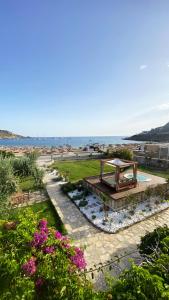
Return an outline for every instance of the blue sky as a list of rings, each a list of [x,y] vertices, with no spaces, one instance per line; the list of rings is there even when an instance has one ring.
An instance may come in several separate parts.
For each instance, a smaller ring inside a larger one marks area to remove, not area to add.
[[[26,135],[37,136],[74,136],[97,135],[127,135],[153,127],[159,126],[169,121],[169,0],[144,0],[140,1],[130,0],[64,0],[60,1],[52,0],[31,0],[27,1],[19,0],[0,0],[0,129],[6,129]]]

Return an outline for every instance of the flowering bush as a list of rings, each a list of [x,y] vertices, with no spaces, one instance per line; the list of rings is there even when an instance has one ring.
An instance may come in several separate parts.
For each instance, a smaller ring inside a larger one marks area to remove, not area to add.
[[[86,264],[83,251],[79,248],[73,246],[68,238],[53,228],[48,228],[47,220],[43,219],[38,221],[36,216],[28,208],[18,216],[15,228],[9,230],[4,228],[2,229],[0,239],[0,285],[3,289],[0,289],[0,299],[99,299],[100,296],[93,291],[91,285],[87,280],[84,275],[81,274],[81,270],[85,268]]]

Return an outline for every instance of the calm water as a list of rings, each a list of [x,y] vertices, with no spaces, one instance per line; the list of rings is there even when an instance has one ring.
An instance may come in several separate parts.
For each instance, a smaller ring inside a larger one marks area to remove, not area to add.
[[[90,144],[96,143],[108,145],[109,144],[121,144],[136,143],[133,141],[126,141],[122,139],[125,137],[119,136],[92,136],[88,137],[50,137],[34,138],[14,139],[0,139],[0,146],[37,146],[39,147],[44,146],[48,147],[57,146],[63,146],[67,144],[72,145],[70,146],[77,147],[84,146]]]

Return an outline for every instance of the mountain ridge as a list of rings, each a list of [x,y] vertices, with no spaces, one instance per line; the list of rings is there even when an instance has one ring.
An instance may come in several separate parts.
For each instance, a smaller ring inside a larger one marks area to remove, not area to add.
[[[0,130],[0,139],[7,139],[14,138],[12,139],[19,138],[24,138],[24,136],[17,134],[14,133],[7,130]]]
[[[159,127],[154,128],[148,131],[144,131],[138,134],[133,135],[129,137],[123,138],[126,140],[144,141],[161,142],[169,142],[169,122],[164,125]]]

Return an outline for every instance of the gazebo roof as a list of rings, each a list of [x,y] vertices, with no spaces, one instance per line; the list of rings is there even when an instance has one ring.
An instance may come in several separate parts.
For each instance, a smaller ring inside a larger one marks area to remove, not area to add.
[[[124,167],[133,166],[135,163],[136,162],[123,160],[116,158],[115,159],[109,160],[108,159],[105,163],[109,165],[111,165],[117,167]]]

